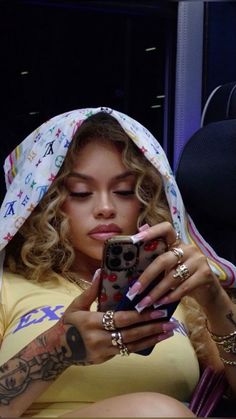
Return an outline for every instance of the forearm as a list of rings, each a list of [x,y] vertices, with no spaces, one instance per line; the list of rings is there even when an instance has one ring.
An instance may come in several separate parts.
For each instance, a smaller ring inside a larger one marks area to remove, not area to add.
[[[0,367],[0,416],[9,417],[16,417],[21,415],[32,403],[39,395],[45,391],[48,387],[69,365],[83,363],[83,356],[81,352],[80,341],[80,337],[76,329],[70,325],[65,325],[60,321],[50,329],[39,336],[16,355]],[[80,352],[80,359],[77,357]]]
[[[214,341],[218,341],[217,336],[219,336],[219,340],[216,344],[220,357],[224,359],[224,363],[225,369],[229,383],[236,396],[236,306],[226,292],[222,289],[215,301],[212,302],[205,311],[207,316],[208,327],[210,331],[213,335],[212,337]],[[229,338],[224,339],[224,336],[232,336]]]

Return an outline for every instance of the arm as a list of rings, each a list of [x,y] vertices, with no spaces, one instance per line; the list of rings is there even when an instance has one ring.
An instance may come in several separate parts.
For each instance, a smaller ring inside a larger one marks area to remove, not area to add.
[[[208,327],[212,338],[216,343],[220,356],[223,361],[227,378],[230,385],[235,395],[236,395],[236,306],[223,288],[220,288],[219,292],[216,298],[204,308],[208,321]],[[235,334],[231,335],[233,337],[225,338],[235,332]]]
[[[209,323],[209,330],[215,335],[226,337],[229,352],[226,352],[223,345],[218,342],[217,347],[219,351],[220,357],[225,359],[224,364],[225,369],[229,383],[236,395],[236,307],[222,287],[218,279],[211,270],[206,257],[198,249],[195,245],[184,244],[180,240],[176,243],[175,232],[172,226],[167,223],[160,223],[142,232],[142,238],[146,241],[158,237],[164,238],[169,245],[169,251],[157,257],[144,271],[135,284],[136,289],[129,289],[129,295],[133,297],[144,290],[161,272],[164,272],[164,277],[149,293],[148,297],[139,304],[138,308],[143,309],[154,303],[159,307],[163,304],[167,304],[177,301],[186,296],[193,297],[198,303],[207,316]],[[181,276],[179,272],[180,266],[185,272],[185,276]],[[235,330],[235,334],[231,335],[229,340],[227,335],[234,333]],[[216,341],[218,337],[210,336]],[[217,348],[212,344],[214,351]]]
[[[120,349],[112,343],[111,332],[105,329],[102,321],[104,313],[90,311],[90,307],[98,295],[100,278],[98,277],[87,290],[74,300],[64,313],[63,318],[50,329],[39,336],[22,350],[3,365],[0,368],[0,416],[9,417],[18,417],[30,406],[37,397],[45,391],[52,382],[68,367],[73,364],[78,365],[86,365],[103,363],[116,355],[120,354]],[[114,320],[116,327],[122,334],[123,341],[129,352],[136,352],[147,348],[173,335],[174,325],[167,322],[155,322],[149,321],[158,317],[152,317],[154,311],[150,310],[140,314],[135,310],[122,312],[116,312]]]
[[[12,358],[0,367],[0,415],[6,417],[13,417],[20,416],[41,393],[46,390],[51,383],[69,366],[73,364],[86,364],[85,360],[86,354],[82,339],[74,326],[69,325],[65,325],[60,321],[47,331],[43,333]]]

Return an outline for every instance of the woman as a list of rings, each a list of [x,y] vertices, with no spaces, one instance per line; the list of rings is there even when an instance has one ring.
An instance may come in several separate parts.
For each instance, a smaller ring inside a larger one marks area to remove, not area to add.
[[[5,162],[6,181],[9,188],[1,209],[3,218],[1,237],[1,249],[6,246],[5,267],[2,286],[1,327],[2,343],[0,355],[1,369],[1,416],[33,415],[36,410],[29,410],[30,405],[37,400],[41,410],[46,402],[65,401],[76,402],[76,416],[190,416],[191,412],[171,396],[187,402],[199,379],[199,363],[188,336],[185,319],[189,311],[180,303],[171,321],[164,321],[160,304],[179,300],[186,296],[194,297],[206,314],[213,337],[231,335],[235,329],[235,309],[212,269],[228,283],[235,281],[235,267],[214,256],[210,268],[206,257],[196,246],[188,244],[185,213],[180,196],[162,149],[145,128],[123,114],[104,108],[75,111],[52,118],[26,139]],[[160,274],[164,272],[164,278],[139,305],[138,310],[112,313],[97,312],[95,302],[99,292],[101,260],[104,240],[117,234],[137,234],[145,241],[158,237],[163,237],[170,249],[152,262],[128,292],[130,300]],[[232,349],[226,354],[222,345],[218,343],[230,382],[235,386],[233,375],[234,355]],[[206,362],[205,356],[209,348],[197,338],[204,328],[195,326],[192,333],[199,358]],[[150,356],[142,357],[134,352],[156,345]],[[215,367],[223,366],[213,345]],[[112,329],[119,334],[119,342],[112,339]],[[182,234],[183,243],[176,237],[176,232]],[[206,255],[212,250],[204,243]],[[39,414],[49,415],[45,409]],[[115,355],[131,355],[125,358]],[[154,311],[153,304],[159,307]]]

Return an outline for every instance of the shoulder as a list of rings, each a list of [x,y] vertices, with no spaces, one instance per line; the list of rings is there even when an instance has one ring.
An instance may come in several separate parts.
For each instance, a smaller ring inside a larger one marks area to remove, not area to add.
[[[19,285],[19,282],[27,282],[27,279],[23,276],[19,274],[15,273],[12,272],[6,269],[3,272],[3,284],[6,285],[9,283],[14,284],[17,282]]]
[[[2,303],[8,308],[17,304],[31,305],[32,304],[41,305],[47,302],[48,305],[50,301],[70,301],[78,295],[78,289],[70,283],[60,276],[54,277],[49,281],[36,282],[26,278],[22,275],[13,273],[6,269],[3,274],[3,280],[1,294]]]

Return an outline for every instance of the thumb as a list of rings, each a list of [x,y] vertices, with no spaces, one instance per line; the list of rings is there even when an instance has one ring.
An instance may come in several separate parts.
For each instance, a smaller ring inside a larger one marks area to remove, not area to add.
[[[91,305],[96,299],[98,295],[100,283],[101,273],[101,269],[97,269],[95,272],[94,276],[91,283],[91,286],[83,292],[80,296],[75,299],[67,309],[66,311],[68,311],[89,310]]]

